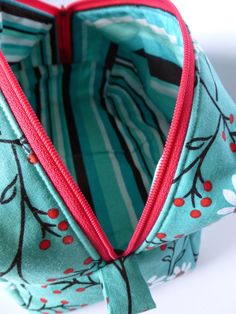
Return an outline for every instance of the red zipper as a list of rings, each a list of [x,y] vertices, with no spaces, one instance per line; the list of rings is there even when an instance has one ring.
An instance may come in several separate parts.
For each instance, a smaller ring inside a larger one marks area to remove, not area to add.
[[[142,5],[161,9],[175,15],[179,22],[182,31],[184,43],[184,62],[180,87],[178,95],[173,118],[159,168],[154,180],[153,186],[142,214],[135,231],[126,250],[122,255],[127,256],[136,250],[144,241],[150,232],[159,216],[165,202],[173,180],[183,145],[187,130],[191,112],[194,88],[195,60],[192,42],[187,28],[178,11],[172,3],[167,0],[102,0],[98,2],[91,0],[84,0],[74,3],[63,9],[63,14],[59,9],[41,2],[37,0],[33,1],[27,0],[18,0],[18,1],[55,15],[57,20],[59,33],[58,40],[58,44],[61,50],[60,58],[61,62],[70,63],[72,54],[71,47],[71,16],[72,12],[111,6],[122,5]],[[73,179],[47,135],[29,103],[6,60],[2,53],[0,53],[0,87],[4,94],[17,121],[48,176],[59,193],[78,224],[82,229],[102,258],[107,261],[115,260],[118,257],[86,199]]]

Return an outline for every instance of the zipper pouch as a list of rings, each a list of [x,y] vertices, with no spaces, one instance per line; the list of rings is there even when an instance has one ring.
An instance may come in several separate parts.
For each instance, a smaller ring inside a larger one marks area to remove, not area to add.
[[[0,279],[19,304],[29,311],[47,314],[71,311],[104,299],[110,314],[138,313],[155,307],[149,288],[184,274],[195,266],[199,251],[201,229],[228,214],[235,212],[236,200],[236,141],[235,105],[225,90],[205,54],[192,39],[188,29],[175,6],[169,0],[122,0],[78,1],[65,8],[58,8],[40,1],[21,0],[17,1],[1,1],[0,24],[1,29],[0,78],[0,228]]]

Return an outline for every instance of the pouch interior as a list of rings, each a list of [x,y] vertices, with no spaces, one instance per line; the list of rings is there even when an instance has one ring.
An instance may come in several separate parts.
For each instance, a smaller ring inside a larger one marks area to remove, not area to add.
[[[180,82],[183,64],[183,45],[182,34],[176,18],[169,13],[145,6],[119,6],[76,12],[71,16],[72,34],[66,34],[72,37],[72,64],[60,64],[57,40],[58,33],[55,17],[24,6],[5,3],[2,7],[0,25],[2,29],[0,42],[2,50],[38,117],[55,146],[95,213],[106,234],[114,247],[120,250],[126,248],[144,208],[153,180],[155,169],[161,157],[173,115]]]

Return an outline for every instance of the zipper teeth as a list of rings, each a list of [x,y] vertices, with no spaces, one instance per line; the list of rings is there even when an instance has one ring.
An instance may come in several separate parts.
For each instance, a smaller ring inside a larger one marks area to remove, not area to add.
[[[180,117],[183,112],[184,106],[183,102],[186,98],[190,98],[192,92],[186,85],[185,81],[188,77],[188,73],[194,75],[189,67],[190,57],[191,53],[190,48],[190,36],[182,19],[175,6],[168,0],[160,0],[156,1],[152,0],[147,1],[141,0],[117,0],[117,3],[110,0],[102,0],[99,2],[88,0],[83,0],[80,2],[76,2],[66,7],[67,14],[62,18],[61,14],[55,14],[58,23],[63,25],[60,38],[61,42],[62,52],[67,44],[69,33],[65,34],[70,30],[69,19],[69,15],[78,10],[87,10],[102,7],[106,7],[118,5],[138,5],[149,6],[154,8],[166,10],[175,15],[179,22],[182,30],[183,38],[186,40],[185,45],[184,59],[185,59],[180,87],[185,90],[185,93],[179,91],[178,98],[167,140],[162,156],[160,166],[154,180],[153,187],[133,236],[126,250],[122,255],[128,255],[134,251],[140,243],[141,238],[143,238],[143,233],[147,236],[161,211],[161,207],[155,214],[153,218],[153,212],[155,208],[155,204],[158,197],[160,198],[160,202],[165,202],[169,189],[164,196],[160,194],[160,186],[171,186],[171,182],[167,183],[168,177],[165,178],[165,182],[159,179],[165,175],[165,171],[168,166],[168,162],[170,158],[175,133],[179,125]],[[49,153],[51,157],[51,163],[56,165],[60,172],[65,179],[70,189],[75,196],[82,209],[84,214],[82,218],[74,217],[78,224],[86,227],[86,233],[91,241],[97,249],[100,254],[105,260],[116,259],[118,256],[114,251],[102,228],[87,201],[67,169],[61,159],[29,104],[23,92],[15,82],[14,86],[18,96],[23,104],[24,110],[30,121],[31,127],[35,128],[45,148]],[[10,68],[6,68],[10,74],[10,82],[16,80]],[[34,6],[29,0],[17,0],[23,2],[29,5]],[[94,235],[98,237],[99,241],[96,241],[96,246],[93,240]],[[63,60],[67,61],[68,56],[62,55]],[[172,157],[176,164],[178,157]],[[187,116],[186,123],[186,130],[189,118]],[[41,1],[37,1],[38,6],[40,6]],[[185,104],[191,106],[190,102]],[[66,43],[64,37],[66,34]],[[8,67],[7,61],[4,61]],[[185,84],[181,84],[183,80]],[[69,206],[67,207],[73,212]],[[46,170],[46,166],[43,168]]]
[[[157,198],[157,191],[159,190],[159,186],[161,185],[163,181],[159,179],[159,183],[157,178],[162,176],[159,174],[165,175],[164,171],[166,168],[168,161],[169,161],[167,157],[170,156],[175,139],[173,135],[166,143],[162,156],[162,158],[158,170],[157,174],[154,179],[153,189],[148,200],[146,204],[147,208],[151,207],[156,200]],[[176,111],[178,111],[178,113],[181,113],[183,108],[182,107],[180,111],[176,106],[176,109],[174,113],[173,116],[177,118],[173,118],[173,122],[171,127],[172,135],[176,133],[180,124],[181,114],[180,114],[176,117],[177,113]],[[185,70],[182,76],[182,80],[185,81],[189,76],[189,68],[185,69]],[[184,104],[184,100],[188,97],[190,88],[186,90],[185,96],[181,102]],[[190,61],[190,50],[188,46],[188,49],[186,53],[187,54],[186,58]],[[142,217],[142,221],[140,218],[140,229],[142,224],[146,217]]]
[[[62,161],[60,157],[54,147],[51,141],[46,134],[41,124],[35,114],[32,110],[23,92],[16,81],[14,74],[0,51],[0,66],[2,69],[2,80],[4,75],[10,84],[7,86],[11,88],[11,94],[16,96],[15,99],[19,101],[31,125],[35,130],[43,145],[46,149],[49,154],[50,158],[47,162],[54,166],[54,170],[58,169],[60,173],[65,180],[73,194],[76,196],[76,199],[80,206],[76,211],[80,211],[80,213],[76,213],[82,215],[81,214],[81,210],[84,212],[83,218],[79,220],[79,223],[82,227],[82,229],[90,230],[92,232],[94,227],[95,234],[92,236],[100,238],[101,243],[97,242],[96,245],[99,246],[99,251],[103,252],[102,256],[107,260],[115,259],[118,257],[109,243],[106,246],[107,242],[103,237],[104,237],[103,231],[96,221],[95,222],[96,218],[90,206],[85,198],[83,194],[78,188],[74,181],[74,180]],[[25,120],[26,124],[28,122]],[[76,214],[74,211],[72,213]]]

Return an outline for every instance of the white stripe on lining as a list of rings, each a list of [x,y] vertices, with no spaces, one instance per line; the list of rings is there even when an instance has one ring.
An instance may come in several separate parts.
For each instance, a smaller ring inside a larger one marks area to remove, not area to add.
[[[122,104],[121,108],[122,110],[122,112],[126,118],[126,123],[128,120],[128,123],[135,131],[138,136],[141,140],[142,143],[146,143],[148,146],[150,145],[147,138],[146,137],[143,132],[138,129],[137,125],[133,124],[132,122],[132,118],[127,111],[127,110],[122,109],[122,107],[126,107],[123,105],[121,101],[118,102]],[[118,86],[109,86],[109,90],[110,89],[118,90],[119,93],[123,93],[125,98],[127,98],[129,103],[131,104],[132,100],[130,96],[123,90]],[[146,146],[147,145],[143,145],[144,149],[148,157],[151,157],[152,161],[150,160],[152,164],[152,168],[154,168],[156,163],[153,159],[153,154],[150,149],[150,147],[148,147],[148,152]],[[139,112],[136,108],[136,106],[132,106],[136,111],[137,117],[138,115],[140,119],[140,123],[143,123],[142,120],[141,116]],[[149,184],[149,183],[146,178],[143,180],[148,192]],[[156,130],[151,130],[156,139]],[[119,95],[108,92],[113,96],[118,96],[116,97],[117,99]],[[160,145],[160,140],[159,135],[157,140],[159,143],[159,147]],[[141,176],[143,177],[144,173],[140,171]],[[141,165],[140,167],[139,165],[138,170],[142,169]],[[120,96],[119,99],[123,99]]]
[[[119,74],[119,75],[124,77],[129,84],[136,92],[138,94],[143,97],[147,105],[151,110],[155,112],[156,118],[157,119],[162,130],[164,135],[167,137],[169,130],[169,124],[166,120],[164,116],[160,110],[158,110],[157,106],[148,98],[141,83],[138,81],[134,80],[132,76],[128,74],[128,72],[127,71],[123,71],[116,68],[115,67],[112,73],[115,74]]]
[[[126,185],[123,179],[123,178],[119,163],[112,158],[111,157],[109,153],[109,157],[111,161],[120,191],[121,191],[121,195],[123,196],[123,200],[126,205],[132,226],[135,228],[137,224],[138,220],[135,212],[133,206],[132,201],[128,192],[126,188]],[[107,151],[112,151],[112,146],[111,144],[105,128],[103,122],[102,122],[98,112],[96,102],[95,104],[94,98],[91,97],[91,104],[96,118],[98,122],[99,127],[104,140],[104,143],[107,149]],[[90,95],[93,95],[93,88],[95,79],[96,71],[96,63],[92,63],[91,68],[91,77],[89,87],[90,91]]]
[[[22,46],[32,47],[42,38],[34,38],[37,40],[32,40],[26,39],[22,37],[21,36],[20,40],[18,36],[11,35],[13,36],[7,35],[3,33],[2,35],[2,39],[1,41],[3,45],[6,44],[12,44],[18,46],[19,46],[19,43]]]
[[[138,130],[134,123],[133,124],[130,118],[129,120],[128,114],[124,107],[121,97],[115,94],[107,93],[107,95],[111,94],[117,101],[120,105],[120,108],[119,108],[121,112],[124,117],[125,121],[129,121],[129,124],[130,128],[134,128],[135,129],[138,136],[141,141],[146,154],[151,157],[150,147],[149,147],[148,148],[149,152],[147,152],[146,146],[150,144],[149,143],[142,132]],[[143,170],[142,172],[143,167],[141,166],[136,153],[134,146],[127,136],[124,136],[127,144],[129,148],[132,148],[132,159],[133,159],[136,166],[140,171],[140,174],[145,187],[147,192],[149,191],[150,185],[149,179],[148,179],[146,174]],[[121,132],[122,133],[124,134],[122,122],[117,118],[115,118],[115,119],[117,126]],[[114,115],[113,111],[108,101],[109,107],[109,112]]]
[[[3,12],[3,21],[7,21],[13,23],[27,27],[30,29],[35,29],[39,31],[45,31],[45,32],[51,29],[52,25],[53,24],[46,24],[29,19],[16,16]]]
[[[166,32],[166,31],[163,27],[159,27],[153,24],[149,23],[148,23],[146,19],[134,19],[133,17],[126,15],[128,16],[119,17],[115,17],[107,19],[108,18],[104,18],[94,21],[86,21],[87,24],[92,25],[93,25],[98,28],[102,28],[107,26],[116,24],[121,23],[130,23],[137,24],[144,27],[148,28],[152,33],[159,36],[161,35],[169,38],[170,42],[173,44],[177,44],[177,39],[175,35],[172,35]]]

